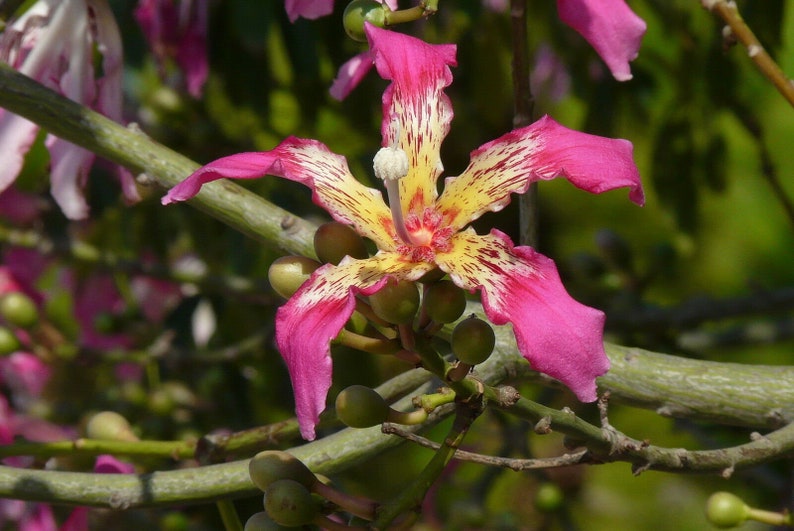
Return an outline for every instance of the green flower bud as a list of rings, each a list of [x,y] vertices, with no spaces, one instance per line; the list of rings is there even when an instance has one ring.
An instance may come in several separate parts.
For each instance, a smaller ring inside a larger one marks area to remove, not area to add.
[[[267,513],[275,522],[283,526],[292,527],[309,524],[319,513],[319,506],[307,488],[302,484],[291,479],[281,479],[271,483],[265,492],[264,499],[264,506]]]
[[[471,365],[475,365],[484,362],[491,354],[495,346],[495,334],[490,324],[472,315],[472,316],[460,322],[455,328],[452,333],[451,340],[451,347],[453,352],[461,362]]]
[[[29,328],[35,325],[38,321],[38,309],[34,301],[28,296],[20,292],[10,292],[0,298],[0,314],[6,321],[15,326],[23,328]]]
[[[329,222],[320,226],[315,233],[314,238],[314,247],[317,255],[321,262],[337,265],[346,256],[351,256],[352,258],[363,259],[369,256],[363,239],[351,226],[336,222]]]
[[[103,411],[93,415],[87,422],[85,430],[87,438],[93,439],[123,441],[137,441],[138,439],[132,431],[130,424],[124,416],[112,411]]]
[[[15,333],[11,330],[9,328],[0,326],[0,356],[5,356],[13,353],[17,351],[22,347]]]
[[[275,522],[266,512],[262,511],[254,514],[247,520],[244,527],[244,531],[279,531],[289,529],[285,526],[283,526]]]
[[[416,281],[425,284],[434,283],[440,280],[445,276],[445,272],[438,268],[434,268],[423,275]]]
[[[429,285],[425,293],[424,303],[424,307],[429,317],[438,323],[450,323],[458,319],[464,313],[466,306],[466,298],[464,290],[458,287],[451,280],[442,280]]]
[[[280,479],[291,479],[299,482],[307,488],[311,488],[317,480],[314,474],[297,458],[286,452],[274,450],[266,450],[255,455],[249,463],[249,474],[253,483],[262,491],[267,490],[270,484]]]
[[[268,272],[268,278],[271,285],[278,294],[285,298],[291,297],[321,264],[315,260],[300,256],[286,256],[276,259],[271,265]]]
[[[401,280],[396,282],[392,281],[387,282],[381,290],[369,297],[372,309],[377,316],[390,323],[397,324],[407,324],[412,322],[417,311],[420,303],[419,293],[415,283]]]
[[[385,16],[387,8],[382,4],[374,0],[353,0],[347,6],[343,14],[343,23],[346,33],[354,40],[361,42],[366,42],[366,35],[364,29],[364,23],[368,22],[378,27],[382,28],[386,26]]]
[[[558,510],[563,506],[565,499],[563,491],[557,484],[550,482],[545,482],[539,486],[539,487],[535,494],[534,503],[538,510],[544,512],[553,512]]]
[[[335,402],[337,415],[345,425],[355,428],[365,428],[377,425],[386,421],[389,413],[389,407],[381,396],[371,388],[360,385],[352,385],[338,394]]]
[[[749,508],[742,499],[728,492],[718,492],[711,495],[707,501],[706,508],[706,517],[710,523],[719,528],[731,528],[739,526],[747,520]]]

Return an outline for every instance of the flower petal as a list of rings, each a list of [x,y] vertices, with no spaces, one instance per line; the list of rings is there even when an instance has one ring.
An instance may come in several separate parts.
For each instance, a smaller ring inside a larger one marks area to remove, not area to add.
[[[375,60],[375,64],[380,76],[392,82],[383,94],[383,116],[382,131],[384,147],[398,146],[407,153],[410,164],[408,176],[400,180],[400,193],[403,212],[421,214],[437,197],[436,182],[443,169],[440,157],[440,146],[448,131],[453,115],[451,103],[442,90],[452,82],[452,76],[449,66],[456,65],[456,45],[432,45],[410,36],[381,29],[366,23],[365,28]]]
[[[427,263],[416,264],[403,261],[398,253],[380,253],[374,257],[363,260],[346,259],[338,266],[328,264],[315,271],[310,278],[276,314],[276,340],[289,372],[295,396],[296,410],[302,436],[308,440],[313,440],[320,412],[325,409],[327,394],[331,384],[332,368],[330,353],[330,343],[337,335],[353,312],[357,293],[368,295],[380,289],[390,276],[397,278],[416,279],[434,266]]]
[[[595,379],[609,370],[609,361],[604,351],[602,335],[605,314],[597,310],[583,305],[572,299],[562,284],[553,261],[528,247],[514,247],[508,236],[494,229],[490,235],[479,236],[470,231],[459,233],[453,237],[451,252],[437,256],[437,265],[449,274],[454,282],[465,289],[481,289],[483,308],[490,321],[498,325],[512,323],[519,351],[530,363],[533,369],[558,379],[571,389],[581,401],[592,401],[597,398]]]
[[[314,201],[328,211],[336,220],[353,226],[360,234],[373,240],[380,249],[388,250],[395,247],[395,239],[390,210],[383,201],[381,192],[364,186],[351,175],[344,157],[333,153],[320,141],[289,137],[271,151],[236,154],[219,159],[199,169],[169,191],[161,200],[164,205],[189,199],[196,195],[203,184],[223,178],[249,179],[272,175],[300,183],[312,189]]]
[[[637,57],[641,41],[646,29],[646,23],[633,12],[623,0],[557,0],[558,13],[561,20],[581,34],[603,59],[616,79],[620,81],[626,81],[632,78],[629,62]]]
[[[632,158],[633,145],[627,140],[606,138],[571,130],[545,116],[529,126],[512,131],[472,152],[470,164],[459,177],[447,179],[438,205],[452,227],[461,228],[488,211],[498,211],[508,204],[512,193],[523,193],[533,181],[548,180],[561,175],[579,188],[595,194],[621,187],[630,187],[630,199],[639,205],[645,204],[638,170]]]
[[[289,20],[294,23],[300,17],[311,19],[316,19],[333,13],[333,0],[285,0],[285,7]]]
[[[373,65],[373,54],[369,51],[357,55],[350,59],[341,66],[335,79],[329,91],[332,97],[340,101],[346,98],[349,94],[361,81],[371,69]]]

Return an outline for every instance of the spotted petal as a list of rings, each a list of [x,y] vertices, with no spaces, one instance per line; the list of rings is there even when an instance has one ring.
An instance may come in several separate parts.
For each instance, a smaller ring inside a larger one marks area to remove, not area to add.
[[[483,308],[490,321],[496,324],[512,323],[519,351],[530,363],[533,369],[562,381],[584,402],[597,399],[595,379],[609,370],[609,362],[604,351],[602,336],[604,313],[583,305],[572,299],[562,284],[553,261],[528,247],[514,247],[508,236],[494,229],[490,235],[480,236],[471,231],[461,232],[453,237],[451,252],[437,255],[437,262],[440,268],[448,273],[456,284],[466,289],[481,291]]]
[[[235,154],[214,161],[196,171],[169,191],[161,200],[164,205],[189,199],[196,195],[203,184],[223,178],[246,179],[257,178],[267,175],[273,175],[303,184],[312,189],[314,201],[328,211],[336,220],[353,226],[360,234],[373,240],[380,249],[388,250],[394,247],[393,227],[390,210],[383,201],[381,192],[364,186],[353,177],[343,156],[335,154],[319,141],[289,137],[271,151]]]
[[[487,211],[499,211],[510,202],[510,194],[524,192],[532,182],[552,179],[560,174],[579,188],[596,194],[621,187],[630,187],[630,199],[641,205],[645,201],[637,167],[632,158],[632,144],[626,140],[606,138],[571,130],[545,116],[529,126],[514,130],[472,152],[470,164],[460,176],[446,179],[445,188],[439,200],[439,208],[452,227],[460,229]]]
[[[384,148],[397,144],[408,155],[410,167],[408,175],[400,181],[400,193],[403,212],[420,214],[428,206],[437,198],[436,182],[443,169],[440,157],[440,147],[449,130],[453,114],[450,102],[442,90],[453,81],[449,66],[456,65],[456,45],[432,45],[410,36],[378,28],[367,23],[365,28],[375,60],[375,65],[380,76],[392,82],[383,94],[383,116],[382,131]]]
[[[557,0],[558,12],[561,20],[581,34],[603,59],[616,79],[620,81],[626,81],[632,78],[629,62],[637,57],[641,41],[646,29],[645,22],[632,12],[624,0]]]
[[[399,279],[414,280],[432,268],[432,264],[415,264],[401,260],[398,253],[380,253],[374,257],[363,260],[345,259],[338,267],[328,264],[315,271],[311,277],[276,314],[276,341],[289,371],[295,397],[297,415],[302,435],[306,440],[313,440],[320,412],[325,408],[327,395],[332,379],[332,364],[330,354],[330,343],[337,335],[349,318],[355,307],[356,294],[369,295],[379,290],[390,276]]]

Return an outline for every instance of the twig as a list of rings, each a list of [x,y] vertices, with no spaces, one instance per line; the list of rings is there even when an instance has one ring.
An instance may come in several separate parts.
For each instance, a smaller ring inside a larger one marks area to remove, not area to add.
[[[458,460],[511,469],[517,471],[536,469],[555,468],[582,464],[587,453],[585,450],[550,458],[523,459],[484,455],[463,450],[457,450],[453,458]],[[382,426],[383,433],[397,435],[408,441],[429,449],[436,450],[441,446],[435,442],[404,429],[396,424],[387,423]]]
[[[531,91],[530,80],[530,68],[527,23],[527,0],[510,0],[512,47],[512,68],[514,103],[513,127],[518,128],[526,126],[533,122],[534,99]],[[537,246],[538,242],[539,219],[538,210],[538,188],[537,183],[533,183],[518,199],[519,207],[520,244],[524,245]]]
[[[769,79],[776,88],[790,104],[794,107],[794,82],[786,76],[782,70],[766,51],[752,31],[742,18],[734,1],[718,0],[701,0],[703,7],[709,11],[716,13],[728,26],[733,35],[744,45],[750,58],[763,75]]]

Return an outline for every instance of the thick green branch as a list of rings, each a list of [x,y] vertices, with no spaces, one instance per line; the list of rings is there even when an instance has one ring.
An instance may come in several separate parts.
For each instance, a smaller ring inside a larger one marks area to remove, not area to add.
[[[198,167],[196,163],[154,141],[134,126],[124,127],[50,90],[0,62],[0,106],[39,124],[50,133],[86,148],[111,161],[127,167],[133,172],[142,173],[162,187],[171,187],[183,180]],[[189,203],[249,236],[296,254],[313,255],[313,235],[315,226],[235,184],[223,181],[204,186],[202,192]]]

